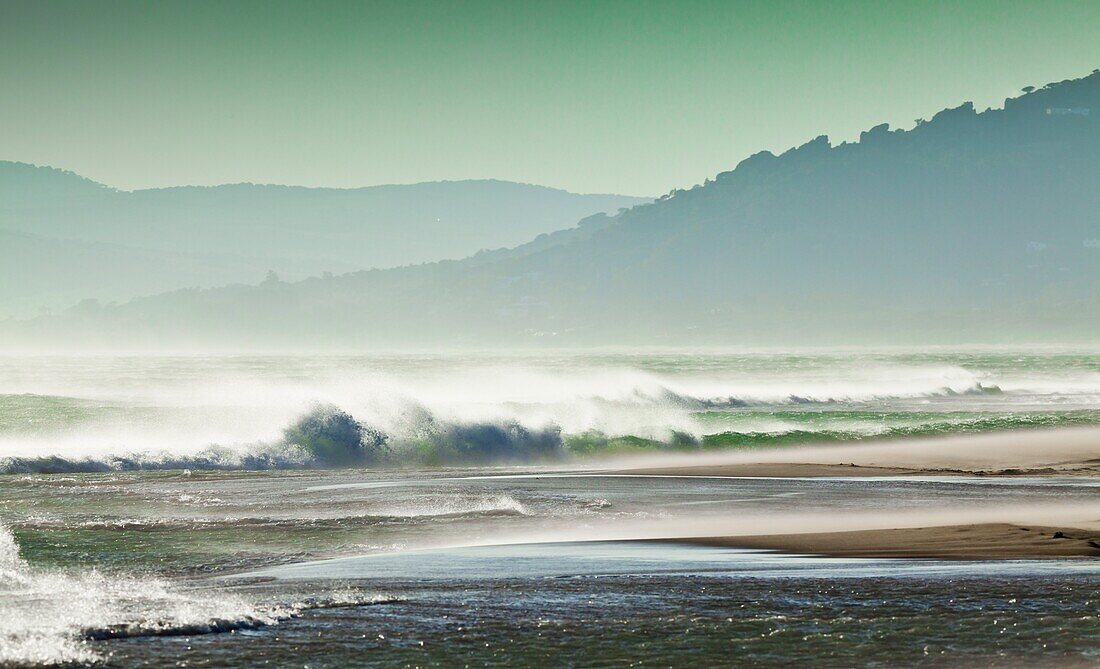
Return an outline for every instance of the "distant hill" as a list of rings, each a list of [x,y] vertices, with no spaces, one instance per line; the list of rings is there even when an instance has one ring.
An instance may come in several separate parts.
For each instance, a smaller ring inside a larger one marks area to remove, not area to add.
[[[515,249],[480,254],[462,261],[258,286],[175,292],[108,309],[87,308],[63,317],[12,326],[12,335],[46,341],[77,331],[89,341],[141,344],[183,342],[226,347],[341,347],[524,344],[784,344],[1098,341],[1100,328],[1100,71],[1084,78],[1051,84],[1006,101],[1004,108],[978,113],[969,103],[941,112],[909,130],[869,129],[858,142],[835,145],[822,136],[778,156],[760,152],[702,185],[611,216],[591,216],[580,227],[545,236]]]
[[[257,283],[269,269],[288,279],[378,267],[390,267],[467,256],[480,250],[514,246],[540,234],[574,226],[579,219],[597,212],[614,212],[646,200],[612,195],[580,195],[543,187],[498,181],[461,181],[346,189],[321,189],[243,184],[209,187],[183,187],[126,192],[112,189],[69,172],[19,163],[0,162],[0,315],[35,315],[40,308],[66,308],[81,299],[120,300],[185,287],[208,287],[240,282]]]

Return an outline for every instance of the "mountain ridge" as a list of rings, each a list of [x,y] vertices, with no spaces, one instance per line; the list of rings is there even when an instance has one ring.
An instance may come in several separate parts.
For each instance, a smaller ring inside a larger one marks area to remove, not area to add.
[[[498,344],[702,344],[955,341],[1095,341],[1100,318],[1100,249],[1088,243],[1100,239],[1100,195],[1094,185],[1100,182],[1100,71],[1085,77],[1056,83],[1007,100],[1003,108],[977,112],[969,102],[947,109],[905,131],[875,125],[854,142],[831,145],[823,135],[781,154],[757,153],[702,184],[604,218],[594,217],[583,235],[580,227],[557,233],[558,241],[429,265],[262,286],[179,292],[80,317],[91,332],[141,336],[158,317],[180,319],[195,340],[241,346],[327,344],[346,346]],[[256,336],[258,324],[269,330],[284,323],[277,335]],[[29,329],[50,331],[45,319]]]
[[[347,187],[327,186],[310,186],[295,184],[241,181],[212,184],[184,184],[126,189],[113,186],[82,175],[75,171],[50,165],[14,160],[0,160],[0,185],[18,171],[28,174],[36,172],[42,174],[47,173],[60,178],[87,184],[89,188],[113,193],[126,194],[178,190],[212,190],[237,187],[247,187],[309,191],[347,192],[405,188],[409,187],[454,184],[502,184],[511,186],[528,187],[539,190],[581,196],[622,198],[649,201],[652,197],[627,195],[605,192],[575,192],[562,188],[526,182],[495,178],[442,179],[401,183],[386,183]]]
[[[238,184],[121,191],[64,170],[0,161],[0,253],[0,315],[33,315],[41,309],[60,309],[86,298],[118,301],[188,286],[209,287],[230,283],[256,283],[269,269],[290,279],[374,267],[389,267],[467,256],[481,249],[513,246],[541,233],[567,228],[594,212],[617,210],[642,200],[615,195],[579,195],[548,187],[489,179],[341,189]],[[33,268],[26,267],[28,254],[37,258]]]

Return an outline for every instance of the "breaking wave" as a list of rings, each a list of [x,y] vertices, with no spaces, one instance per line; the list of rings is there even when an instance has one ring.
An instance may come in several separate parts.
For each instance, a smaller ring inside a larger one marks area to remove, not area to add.
[[[667,356],[502,360],[460,357],[320,359],[112,359],[75,366],[70,362],[0,361],[0,371],[7,371],[0,393],[0,473],[117,472],[166,469],[243,470],[451,466],[552,461],[624,451],[663,449],[747,448],[813,441],[834,441],[1099,422],[1100,380],[1094,357],[1032,358],[1003,355],[821,356]]]
[[[318,406],[292,423],[276,442],[229,446],[210,446],[187,455],[162,450],[75,458],[62,455],[0,457],[0,473],[71,473],[181,469],[200,470],[253,470],[361,467],[393,465],[443,465],[529,462],[558,459],[564,455],[561,431],[557,426],[530,428],[513,421],[498,423],[454,423],[439,421],[424,411],[410,430],[394,435],[361,423],[335,406]]]
[[[294,422],[276,442],[226,446],[209,446],[195,452],[179,454],[163,450],[73,458],[65,455],[0,457],[0,473],[38,474],[49,473],[98,473],[155,470],[277,470],[498,464],[560,461],[570,458],[636,451],[771,447],[805,443],[847,442],[873,438],[919,437],[1036,427],[1100,424],[1100,410],[1082,410],[1062,412],[971,414],[925,416],[893,415],[900,424],[890,425],[886,414],[873,412],[868,416],[853,416],[853,412],[809,413],[810,418],[778,409],[754,416],[758,422],[733,429],[698,430],[691,432],[668,429],[663,436],[608,434],[597,429],[569,435],[556,425],[529,428],[516,422],[464,424],[440,422],[427,414],[411,431],[388,433],[362,423],[337,407],[319,406]],[[715,403],[702,404],[701,412],[721,411]]]
[[[276,624],[313,609],[362,606],[398,601],[396,597],[348,589],[291,601],[260,601],[220,589],[188,589],[157,578],[139,578],[89,571],[35,570],[19,556],[19,547],[10,530],[0,524],[0,598],[4,603],[4,615],[0,617],[0,666],[39,666],[101,663],[106,658],[92,642],[123,637],[192,635],[223,632]]]
[[[329,528],[343,529],[384,525],[406,524],[444,519],[459,519],[531,516],[534,512],[510,494],[480,496],[465,494],[461,495],[434,495],[390,506],[383,505],[369,513],[348,513],[309,506],[307,514],[294,513],[257,516],[228,514],[215,517],[178,517],[168,516],[152,518],[130,517],[94,517],[76,520],[61,520],[51,516],[30,517],[11,524],[16,529],[46,529],[60,527],[77,527],[83,530],[189,530],[227,528],[277,529],[282,528]],[[605,508],[611,504],[603,500],[596,507]]]
[[[666,396],[675,398],[684,405],[704,409],[749,408],[763,406],[830,404],[857,402],[861,403],[913,399],[964,396],[999,395],[1004,392],[999,386],[976,383],[958,389],[947,386],[934,389],[921,389],[910,392],[891,394],[858,393],[854,394],[836,394],[829,392],[822,394],[791,394],[780,397],[769,396],[757,397],[752,396],[696,397],[674,394],[670,390]]]
[[[323,430],[309,436],[295,441],[237,446],[210,446],[192,454],[175,454],[164,451],[72,458],[60,455],[0,458],[0,474],[100,473],[157,470],[242,471],[501,464],[564,461],[572,458],[641,451],[771,447],[812,443],[850,442],[871,439],[926,437],[1028,428],[1100,424],[1100,410],[1086,410],[1061,413],[1033,413],[928,418],[916,424],[889,425],[882,421],[852,422],[835,428],[824,424],[805,425],[785,419],[761,428],[751,426],[696,434],[671,430],[666,436],[614,435],[595,430],[568,435],[555,425],[532,430],[514,423],[447,426],[440,430],[419,436],[389,435],[367,427],[349,430],[338,426],[335,436]],[[492,506],[476,511],[491,512],[523,510]],[[338,424],[358,424],[344,413]],[[409,514],[379,514],[377,521]],[[303,422],[315,423],[316,414],[310,413]],[[318,412],[327,413],[335,410],[325,407]]]

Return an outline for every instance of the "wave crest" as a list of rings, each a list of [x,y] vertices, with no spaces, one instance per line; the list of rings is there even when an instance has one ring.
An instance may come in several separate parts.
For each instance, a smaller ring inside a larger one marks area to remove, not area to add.
[[[798,379],[749,376],[739,380],[635,374],[599,376],[570,380],[538,376],[510,380],[484,404],[456,397],[452,387],[423,393],[416,400],[399,391],[393,396],[373,391],[362,396],[346,389],[326,395],[346,397],[356,414],[334,404],[318,404],[294,417],[305,396],[249,420],[246,427],[233,431],[224,416],[208,421],[219,427],[209,430],[190,405],[162,413],[131,408],[134,427],[119,417],[70,425],[73,416],[105,411],[73,398],[0,395],[0,446],[10,455],[0,458],[0,473],[99,473],[150,470],[268,470],[469,465],[538,462],[624,451],[739,447],[975,431],[1019,426],[1097,422],[1097,415],[1080,422],[1068,409],[1083,410],[1097,383],[1080,379],[1069,403],[1045,386],[1037,391],[1020,391],[1022,382],[952,366],[885,368],[837,379],[811,365]],[[989,409],[992,405],[1025,408],[1020,416]],[[24,433],[3,430],[5,410],[10,425],[19,424]],[[963,420],[961,414],[987,412],[988,418]],[[53,425],[40,434],[26,426]],[[477,375],[483,395],[491,385]],[[235,419],[238,407],[224,413]],[[992,403],[989,396],[1009,395]]]
[[[0,524],[0,600],[4,601],[5,613],[0,619],[0,666],[92,664],[106,659],[89,641],[128,637],[187,635],[213,633],[271,625],[313,609],[358,606],[401,601],[388,595],[350,590],[336,591],[292,602],[254,601],[240,594],[222,590],[188,590],[156,578],[123,577],[94,571],[72,572],[33,569],[20,557],[18,544],[10,530]]]
[[[318,405],[291,423],[277,442],[230,447],[217,445],[189,454],[154,451],[75,458],[60,455],[0,457],[0,473],[32,474],[37,473],[96,473],[127,471],[178,469],[195,470],[259,470],[358,467],[392,464],[411,465],[486,464],[558,459],[564,455],[561,428],[554,426],[531,428],[514,421],[468,423],[440,420],[422,408],[413,414],[402,433],[394,435],[358,421],[346,412],[332,405]]]

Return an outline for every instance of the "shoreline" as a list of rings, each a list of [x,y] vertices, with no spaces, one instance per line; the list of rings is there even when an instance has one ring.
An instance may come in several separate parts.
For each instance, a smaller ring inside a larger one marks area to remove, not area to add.
[[[852,463],[816,463],[802,462],[776,463],[756,462],[712,465],[687,465],[616,470],[620,473],[644,475],[677,476],[757,477],[766,478],[813,478],[935,476],[952,477],[1052,477],[1060,476],[1089,478],[1100,476],[1100,467],[1087,462],[1062,468],[1048,467],[1011,467],[999,469],[925,468],[910,468],[879,465],[859,465]]]
[[[958,435],[900,440],[882,440],[853,444],[816,444],[745,451],[683,455],[664,455],[620,461],[610,469],[618,473],[689,476],[774,477],[967,476],[1012,477],[1050,477],[1055,476],[1100,477],[1100,426],[1005,431],[974,435]]]
[[[795,478],[986,477],[993,479],[1069,477],[1094,480],[1100,477],[1100,429],[1092,427],[1008,432],[902,441],[884,441],[842,446],[819,445],[732,454],[692,461],[687,459],[629,463],[635,466],[620,468],[625,473],[651,475]],[[759,549],[795,554],[861,558],[1004,559],[1100,558],[1100,518],[1091,513],[1070,515],[1056,512],[1001,518],[947,517],[931,520],[931,525],[900,527],[840,528],[822,531],[706,536],[669,540],[717,547]]]
[[[743,536],[724,536],[672,539],[664,541],[714,547],[765,550],[790,554],[856,558],[918,558],[962,560],[1100,558],[1100,529],[1027,525],[1004,523],[976,523],[927,527]]]

